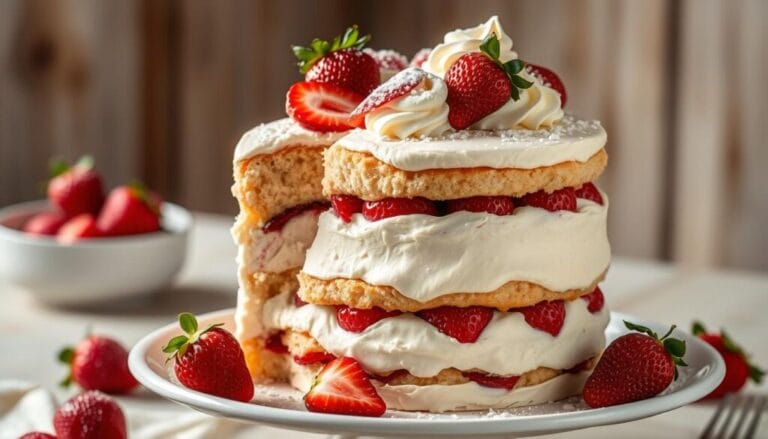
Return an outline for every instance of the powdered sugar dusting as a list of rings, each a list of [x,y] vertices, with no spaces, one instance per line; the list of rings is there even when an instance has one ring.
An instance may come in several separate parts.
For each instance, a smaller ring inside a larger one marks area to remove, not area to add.
[[[424,79],[426,75],[422,70],[414,68],[409,68],[399,72],[386,82],[374,90],[352,113],[352,115],[364,114],[389,102],[396,98],[407,94],[415,89]]]
[[[236,146],[234,157],[234,161],[237,162],[259,154],[271,154],[292,146],[329,146],[348,133],[344,132],[318,132],[309,130],[302,127],[290,118],[284,118],[272,122],[261,124],[245,133]]]

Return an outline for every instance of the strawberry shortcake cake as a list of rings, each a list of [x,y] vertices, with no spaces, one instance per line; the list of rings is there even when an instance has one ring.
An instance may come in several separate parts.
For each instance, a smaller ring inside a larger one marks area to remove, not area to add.
[[[275,185],[294,198],[264,215],[242,213],[236,229],[241,237],[241,271],[247,274],[237,309],[241,344],[258,346],[260,355],[252,355],[249,366],[263,375],[285,380],[306,393],[307,408],[337,413],[381,414],[383,408],[406,410],[445,411],[511,407],[549,402],[578,394],[605,345],[604,331],[610,318],[599,286],[611,262],[606,229],[608,197],[592,183],[606,167],[606,134],[600,123],[565,114],[566,89],[553,71],[520,60],[496,16],[477,27],[452,31],[417,66],[402,69],[359,99],[353,110],[325,104],[331,97],[317,98],[312,105],[313,118],[324,111],[349,112],[344,120],[350,132],[313,135],[317,156],[310,183],[272,171],[256,172],[275,180],[236,186],[243,207],[254,190],[264,192],[264,186]],[[248,287],[257,266],[270,221],[250,223],[246,218],[277,218],[285,233],[292,221],[280,219],[298,205],[310,229],[289,270],[280,271],[282,288]],[[298,197],[304,182],[313,188],[310,196]],[[332,207],[320,213],[323,199]],[[287,106],[295,108],[289,90]]]

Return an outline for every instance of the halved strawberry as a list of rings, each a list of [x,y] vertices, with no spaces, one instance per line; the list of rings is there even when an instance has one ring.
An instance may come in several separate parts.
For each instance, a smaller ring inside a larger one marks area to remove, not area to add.
[[[103,235],[102,231],[98,228],[96,219],[91,213],[84,213],[74,217],[69,220],[58,230],[57,239],[60,243],[66,244],[70,244],[83,239],[99,237]]]
[[[439,212],[434,202],[428,199],[420,197],[414,198],[390,198],[374,201],[368,201],[364,202],[362,212],[364,217],[370,221],[375,221],[396,216],[412,214],[420,214],[437,216]]]
[[[534,193],[526,194],[522,199],[523,204],[529,206],[542,208],[552,212],[563,210],[577,212],[576,194],[573,188],[568,187],[549,193],[542,190]]]
[[[593,183],[589,182],[582,185],[581,188],[575,190],[575,194],[577,198],[587,199],[593,201],[598,204],[603,205],[603,200],[602,196],[596,186]]]
[[[336,315],[339,326],[348,331],[358,333],[363,331],[370,326],[382,319],[399,315],[401,311],[386,311],[380,308],[376,307],[369,309],[358,309],[342,305],[336,307]]]
[[[23,231],[28,234],[35,235],[46,235],[51,236],[56,235],[59,230],[67,221],[67,216],[61,212],[43,212],[35,215],[24,224]]]
[[[581,298],[588,302],[587,309],[592,313],[598,312],[603,309],[604,303],[604,297],[599,287],[596,287],[594,291],[586,295],[581,296]]]
[[[263,232],[267,233],[280,231],[291,219],[306,212],[314,212],[318,214],[328,209],[329,205],[325,202],[313,202],[292,207],[286,210],[269,220],[262,228]]]
[[[365,116],[374,109],[378,108],[399,97],[406,95],[423,81],[426,77],[426,73],[419,69],[413,68],[409,68],[399,72],[389,80],[372,91],[352,112],[349,119],[350,125],[361,128],[365,128]]]
[[[340,357],[327,364],[316,377],[310,390],[304,397],[305,406],[309,411],[336,414],[366,416],[382,416],[386,410],[386,405],[377,392],[365,372],[355,359],[348,357]]]
[[[279,331],[269,335],[265,341],[265,349],[274,353],[281,354],[288,353],[288,348],[283,344],[282,339],[283,331]]]
[[[331,353],[319,351],[313,352],[308,352],[300,356],[294,356],[293,359],[297,364],[304,365],[319,363],[327,363],[335,359],[337,357]]]
[[[331,203],[337,215],[346,223],[350,222],[353,214],[362,212],[363,206],[363,201],[358,197],[351,195],[331,195]]]
[[[423,64],[428,58],[432,50],[431,48],[422,48],[413,56],[410,62],[410,67],[415,67],[420,68]]]
[[[348,123],[349,115],[363,99],[361,95],[333,84],[314,82],[297,82],[290,87],[286,96],[286,113],[300,125],[310,130],[322,132],[345,131],[352,128]]]
[[[545,85],[553,89],[559,93],[561,98],[561,108],[565,107],[567,100],[567,95],[565,87],[559,76],[552,71],[544,67],[528,63],[526,63],[526,71],[537,78]]]
[[[564,323],[565,315],[565,306],[562,300],[547,302],[540,302],[535,305],[516,310],[523,314],[526,322],[532,327],[549,333],[553,336],[557,336],[561,330]]]
[[[519,380],[520,376],[503,376],[478,372],[464,372],[463,375],[470,380],[483,386],[497,388],[512,389]]]
[[[447,306],[418,311],[417,315],[434,326],[441,332],[455,339],[461,343],[474,343],[479,337],[484,329],[493,317],[493,309],[479,306],[472,306],[463,308]]]
[[[485,212],[497,215],[512,215],[515,206],[512,198],[504,196],[477,196],[473,197],[445,201],[446,211],[450,213],[458,211],[481,212]]]

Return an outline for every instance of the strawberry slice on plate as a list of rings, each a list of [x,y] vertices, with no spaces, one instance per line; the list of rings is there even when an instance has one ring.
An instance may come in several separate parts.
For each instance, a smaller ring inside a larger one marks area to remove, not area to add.
[[[416,314],[434,326],[441,332],[455,339],[461,343],[474,343],[479,337],[492,318],[493,316],[493,309],[479,306],[473,306],[461,308],[459,307],[444,306],[420,311]]]
[[[377,392],[366,373],[354,358],[346,357],[340,357],[327,364],[316,377],[310,390],[304,397],[305,406],[309,411],[326,413],[375,417],[382,416],[386,410],[386,405]]]
[[[336,307],[336,314],[338,325],[347,331],[358,333],[363,331],[375,323],[383,319],[401,314],[401,312],[396,310],[389,312],[377,307],[369,309],[358,309],[342,305]]]
[[[314,82],[299,82],[292,85],[289,89],[286,96],[286,111],[289,116],[302,126],[310,130],[322,132],[335,132],[346,131],[352,128],[348,123],[349,115],[363,99],[361,95],[333,84]]]
[[[352,112],[349,119],[350,125],[361,128],[365,128],[365,116],[372,111],[388,103],[397,98],[405,95],[409,93],[421,83],[425,79],[427,74],[419,69],[413,68],[409,68],[399,72],[389,80],[372,91]]]
[[[518,311],[523,313],[526,322],[532,327],[541,330],[550,334],[554,337],[558,335],[561,330],[564,323],[565,315],[565,306],[562,300],[547,302],[540,302],[535,305],[519,309]]]
[[[564,84],[557,74],[551,70],[544,67],[528,63],[526,63],[525,70],[533,76],[538,78],[543,84],[553,89],[559,93],[561,98],[561,108],[565,107],[567,100],[567,93]]]

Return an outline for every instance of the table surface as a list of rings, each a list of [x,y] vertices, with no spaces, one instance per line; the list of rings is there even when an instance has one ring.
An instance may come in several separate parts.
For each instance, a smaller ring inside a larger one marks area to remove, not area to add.
[[[55,386],[65,373],[63,366],[57,364],[54,357],[60,347],[80,340],[89,324],[95,332],[115,336],[129,346],[151,330],[173,321],[177,313],[184,310],[199,313],[233,307],[236,293],[235,248],[229,235],[232,218],[198,213],[195,218],[186,265],[175,286],[150,298],[93,309],[53,309],[37,303],[26,293],[0,283],[0,349],[5,358],[0,364],[0,379],[15,378],[36,382],[56,392],[61,401],[74,391],[62,391]],[[662,263],[627,259],[616,257],[602,288],[611,309],[656,321],[688,328],[693,319],[700,319],[713,328],[727,327],[732,336],[750,349],[757,364],[768,365],[768,345],[765,341],[766,310],[768,306],[768,273],[721,271],[692,271]],[[715,408],[712,403],[698,403],[650,418],[613,426],[599,427],[549,437],[676,437],[696,437]],[[187,410],[144,391],[120,399],[130,419],[132,409],[147,408],[177,412]],[[281,437],[320,437],[324,436],[280,431]],[[763,416],[762,434],[768,435],[768,416]],[[265,437],[274,435],[275,429],[259,429]],[[748,389],[766,393],[766,389]]]

